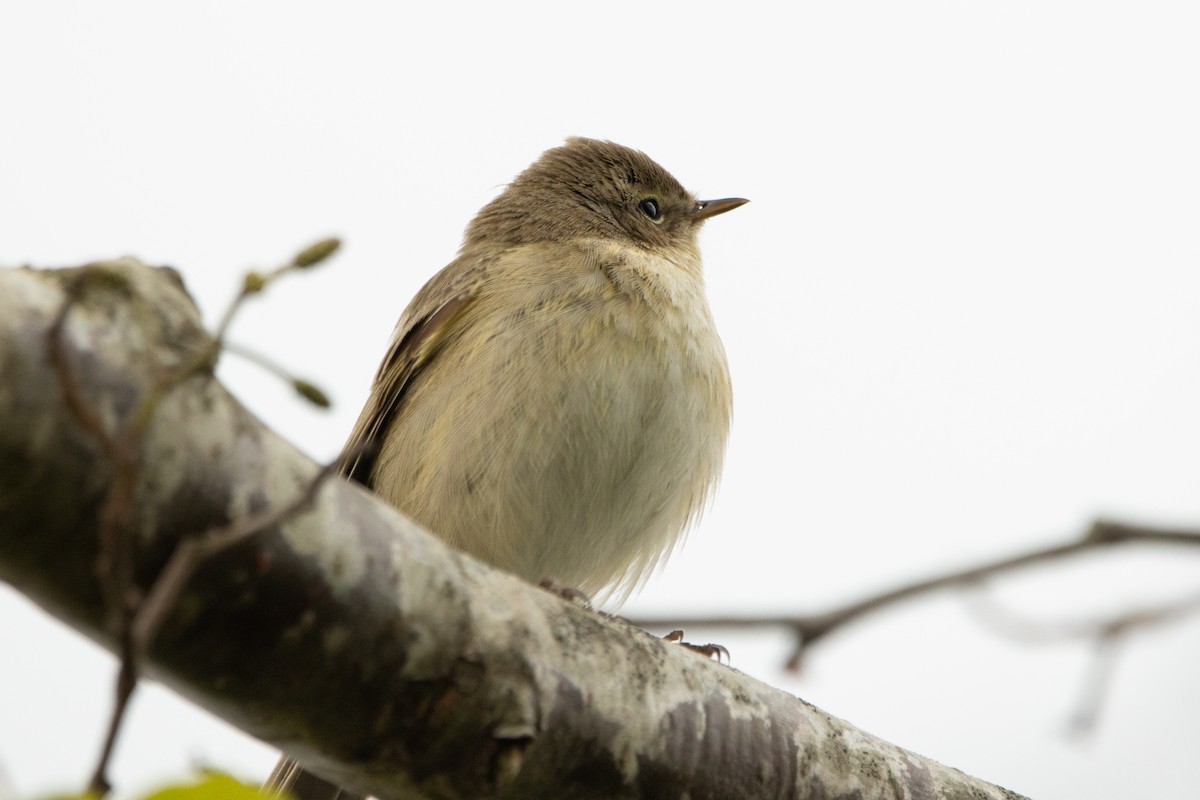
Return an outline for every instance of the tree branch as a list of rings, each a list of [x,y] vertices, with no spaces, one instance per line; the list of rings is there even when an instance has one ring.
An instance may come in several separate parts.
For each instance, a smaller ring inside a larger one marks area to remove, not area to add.
[[[613,619],[582,609],[452,550],[367,493],[341,480],[321,483],[308,506],[290,514],[261,518],[316,486],[317,466],[262,426],[214,381],[197,374],[161,397],[138,439],[137,501],[127,522],[133,588],[145,596],[184,541],[204,531],[239,531],[190,568],[154,621],[143,661],[149,673],[251,734],[280,746],[311,770],[346,787],[387,799],[404,797],[771,798],[861,797],[1010,798],[1015,795],[878,740],[789,695]],[[74,273],[13,270],[0,275],[0,578],[112,650],[120,644],[106,618],[103,586],[92,566],[100,549],[98,516],[116,473],[98,438],[68,409],[65,389],[51,362],[47,337]],[[174,274],[125,259],[102,266],[121,277],[127,292],[85,292],[61,325],[61,347],[69,353],[74,380],[107,431],[122,430],[166,365],[187,363],[209,340]],[[242,535],[238,520],[255,519],[262,528]]]
[[[1023,553],[899,586],[828,611],[807,615],[749,616],[704,616],[659,618],[642,616],[628,618],[631,623],[647,628],[732,627],[740,629],[759,627],[782,627],[790,630],[795,636],[795,645],[788,661],[788,669],[798,669],[805,653],[825,636],[870,614],[899,603],[943,589],[962,587],[1015,570],[1119,544],[1136,543],[1200,546],[1200,531],[1164,529],[1098,520],[1081,537],[1066,543],[1039,548]]]
[[[1115,670],[1116,659],[1132,634],[1163,625],[1200,613],[1200,593],[1195,593],[1156,605],[1130,609],[1099,618],[1049,621],[1018,615],[998,605],[981,593],[972,593],[969,607],[980,621],[993,631],[1017,641],[1039,643],[1081,640],[1091,643],[1092,655],[1080,691],[1080,695],[1068,724],[1069,733],[1075,736],[1085,735],[1094,729]]]

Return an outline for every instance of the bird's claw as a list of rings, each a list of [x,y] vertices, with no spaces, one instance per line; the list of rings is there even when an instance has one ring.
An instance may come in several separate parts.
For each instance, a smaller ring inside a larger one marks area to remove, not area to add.
[[[589,609],[592,608],[590,597],[585,593],[576,588],[564,586],[557,578],[547,577],[538,582],[538,587],[556,596]]]
[[[678,644],[683,647],[711,659],[715,657],[719,663],[730,661],[730,654],[728,649],[720,644],[710,643],[697,645],[683,641],[684,630],[674,630],[663,637],[664,640]]]

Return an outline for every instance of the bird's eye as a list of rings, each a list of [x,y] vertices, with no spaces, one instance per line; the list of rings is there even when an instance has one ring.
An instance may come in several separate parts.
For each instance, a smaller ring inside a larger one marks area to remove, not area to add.
[[[653,198],[645,198],[639,204],[639,209],[651,219],[656,221],[660,218],[661,212],[657,201]]]

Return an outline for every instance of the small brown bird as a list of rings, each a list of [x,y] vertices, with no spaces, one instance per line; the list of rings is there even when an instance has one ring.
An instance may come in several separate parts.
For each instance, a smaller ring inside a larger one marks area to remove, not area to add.
[[[459,256],[423,286],[403,313],[345,452],[364,454],[346,462],[345,471],[432,532],[472,555],[533,582],[549,578],[590,594],[606,591],[623,600],[667,556],[710,497],[720,472],[731,417],[732,397],[726,358],[707,303],[696,236],[704,220],[748,202],[740,198],[699,201],[662,167],[640,152],[606,141],[576,138],[543,154],[470,222]],[[302,800],[337,797],[336,789],[284,759],[267,786],[292,789]]]

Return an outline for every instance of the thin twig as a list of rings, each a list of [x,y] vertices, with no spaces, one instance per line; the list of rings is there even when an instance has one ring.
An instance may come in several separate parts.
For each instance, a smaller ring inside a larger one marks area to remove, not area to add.
[[[49,359],[57,374],[67,409],[80,425],[96,439],[110,459],[115,460],[113,438],[105,428],[99,415],[86,401],[65,346],[63,334],[67,317],[71,309],[80,299],[85,283],[92,279],[96,268],[90,265],[80,268],[64,289],[64,299],[47,333],[47,346]]]
[[[132,652],[130,639],[127,635],[120,640],[120,661],[115,689],[114,707],[110,717],[102,747],[89,783],[89,794],[105,795],[113,788],[107,777],[107,770],[126,709],[138,682],[135,657]]]
[[[327,396],[320,388],[310,381],[299,377],[293,374],[280,364],[257,351],[226,339],[224,346],[224,352],[238,356],[252,363],[286,382],[302,397],[320,408],[329,408],[331,404]]]
[[[1114,635],[1122,635],[1169,623],[1186,616],[1200,614],[1200,593],[1193,593],[1166,603],[1126,610],[1107,617],[1049,621],[1035,619],[1015,612],[996,603],[994,599],[984,594],[972,595],[968,607],[979,622],[998,634],[1019,642],[1038,644],[1097,639]]]
[[[293,271],[306,269],[320,264],[340,248],[341,241],[336,238],[328,238],[319,241],[299,252],[288,262],[265,273],[250,272],[245,275],[242,288],[226,310],[216,328],[213,337],[217,353],[220,350],[232,321],[243,303],[249,296],[260,293],[280,277]]]
[[[1120,634],[1112,634],[1099,637],[1094,641],[1093,653],[1077,699],[1075,708],[1068,721],[1068,733],[1072,736],[1081,737],[1094,730],[1114,676],[1117,658],[1124,640]]]
[[[146,653],[182,590],[197,567],[209,558],[254,534],[281,524],[310,505],[326,479],[336,474],[339,461],[335,460],[321,469],[295,500],[278,508],[238,520],[181,541],[144,598],[138,605],[129,626],[129,634],[120,639],[121,657],[113,709],[100,755],[89,785],[91,791],[104,795],[111,789],[106,773],[123,717],[138,682],[137,666]]]
[[[808,648],[831,632],[869,614],[898,603],[939,590],[971,584],[989,577],[1116,544],[1130,543],[1181,544],[1200,546],[1200,530],[1169,530],[1098,520],[1082,537],[1067,543],[1040,548],[1024,553],[907,584],[828,611],[815,614],[748,617],[711,616],[657,618],[641,617],[629,618],[631,623],[648,628],[711,627],[786,627],[797,637],[794,648],[788,660],[788,669],[799,669],[802,657]]]
[[[972,597],[969,607],[980,622],[998,634],[1017,641],[1040,644],[1083,640],[1091,642],[1093,651],[1068,728],[1073,736],[1088,734],[1096,724],[1114,674],[1117,657],[1132,634],[1200,613],[1200,593],[1194,593],[1170,602],[1126,611],[1105,618],[1049,621],[1030,618],[1002,607],[983,594]]]
[[[137,445],[140,433],[127,424],[115,436],[106,430],[98,412],[87,402],[66,349],[63,333],[69,312],[81,297],[87,283],[99,275],[95,267],[88,266],[81,269],[66,287],[64,299],[47,333],[47,343],[49,358],[57,373],[67,409],[83,428],[95,438],[110,461],[113,475],[99,515],[96,571],[105,601],[107,622],[117,634],[123,656],[129,653],[128,628],[132,613],[129,588],[132,582],[132,554],[126,529],[132,517],[140,455]],[[120,722],[136,684],[136,673],[131,659],[122,656],[116,690],[114,708],[98,761],[89,784],[89,790],[102,796],[111,788],[106,776],[107,764],[111,756]]]
[[[210,532],[196,540],[185,540],[151,589],[157,593],[153,604],[139,594],[134,584],[133,538],[128,532],[136,507],[142,439],[162,400],[193,375],[213,375],[229,326],[248,295],[259,293],[282,274],[320,264],[341,246],[337,239],[325,239],[301,251],[287,263],[266,274],[248,273],[241,289],[223,315],[213,336],[190,360],[160,377],[134,408],[115,434],[107,431],[101,417],[84,396],[69,356],[63,334],[68,314],[92,279],[110,274],[90,265],[81,268],[64,289],[64,299],[47,333],[47,348],[50,360],[58,374],[65,405],[84,430],[95,438],[110,461],[112,477],[99,514],[96,572],[106,607],[107,623],[114,632],[121,658],[114,706],[100,755],[88,790],[102,797],[112,789],[106,774],[123,717],[138,680],[137,664],[188,577],[206,557],[266,526],[276,524],[311,501],[321,481],[332,472],[341,459],[323,470],[295,504]],[[294,388],[317,403],[321,393],[303,381],[293,381]]]
[[[204,561],[255,534],[281,524],[307,508],[314,500],[319,489],[328,478],[338,473],[341,457],[322,467],[297,498],[283,506],[230,522],[226,525],[211,529],[197,536],[182,538],[143,600],[132,623],[133,655],[138,659],[146,653],[182,590],[195,571]]]
[[[96,571],[105,599],[108,623],[115,630],[120,630],[127,615],[127,590],[132,574],[132,565],[122,533],[132,516],[140,453],[135,441],[135,433],[123,428],[114,435],[107,431],[99,414],[84,397],[73,365],[68,355],[63,334],[70,309],[80,300],[87,283],[104,274],[92,266],[84,266],[72,279],[65,289],[65,297],[47,334],[49,358],[56,370],[67,409],[83,428],[97,440],[112,466],[113,477],[99,514],[98,537],[99,543]]]

